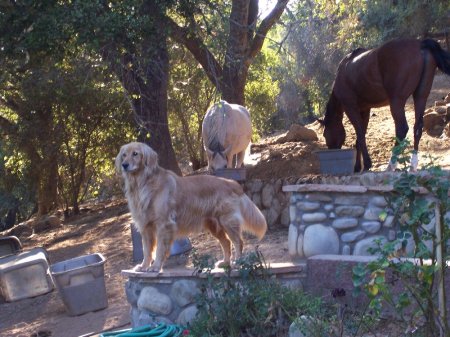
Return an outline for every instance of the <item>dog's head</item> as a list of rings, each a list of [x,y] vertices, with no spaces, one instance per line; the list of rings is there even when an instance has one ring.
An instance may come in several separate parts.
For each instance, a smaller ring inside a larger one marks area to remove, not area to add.
[[[123,175],[132,174],[137,174],[143,170],[147,170],[152,171],[158,167],[158,157],[156,152],[149,146],[143,143],[137,142],[132,142],[122,146],[116,158],[115,162],[116,170]]]

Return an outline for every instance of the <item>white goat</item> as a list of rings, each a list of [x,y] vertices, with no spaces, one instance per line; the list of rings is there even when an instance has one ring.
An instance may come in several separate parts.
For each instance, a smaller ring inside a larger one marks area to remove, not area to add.
[[[230,104],[222,100],[209,108],[204,118],[202,126],[202,134],[204,147],[207,154],[208,164],[208,168],[213,171],[223,168],[240,168],[243,163],[246,149],[251,141],[252,129],[250,115],[248,111],[245,107],[235,104]],[[234,157],[236,154],[236,166],[234,166]]]

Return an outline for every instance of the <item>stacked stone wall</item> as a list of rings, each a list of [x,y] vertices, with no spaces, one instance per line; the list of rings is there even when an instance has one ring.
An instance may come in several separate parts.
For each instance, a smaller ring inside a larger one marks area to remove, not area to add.
[[[176,323],[184,326],[194,318],[198,311],[196,304],[196,300],[207,277],[204,273],[198,274],[192,269],[179,269],[163,271],[162,274],[137,272],[132,270],[125,270],[121,272],[128,280],[125,285],[125,291],[127,296],[127,300],[131,307],[130,313],[131,319],[131,325],[134,327],[155,323],[164,322],[169,324]],[[306,277],[304,270],[304,265],[295,265],[291,263],[274,263],[269,266],[269,271],[278,281],[287,286],[295,288],[303,288],[303,281]],[[214,280],[224,276],[223,269],[214,269],[210,275]],[[236,271],[232,271],[230,276],[239,280],[240,274]]]
[[[393,190],[392,184],[398,173],[369,173],[365,174],[342,177],[324,177],[319,184],[284,185],[282,190],[290,195],[289,207],[290,221],[288,237],[288,247],[289,253],[293,259],[305,259],[312,256],[326,254],[350,255],[363,256],[371,255],[369,248],[377,247],[376,241],[384,242],[396,240],[399,228],[398,224],[394,223],[394,211],[389,208],[387,201],[389,195]],[[430,232],[434,232],[435,220],[433,217],[430,223],[423,225],[424,229]],[[406,249],[406,253],[411,253],[414,247],[412,238],[409,238]],[[424,189],[419,189],[425,196],[431,198]],[[445,218],[450,218],[450,214],[446,214]],[[432,248],[430,241],[428,248]]]
[[[315,175],[311,175],[303,177],[294,177],[279,179],[274,178],[265,180],[259,179],[254,179],[246,181],[242,183],[245,192],[261,210],[265,216],[270,229],[279,228],[288,228],[290,224],[290,199],[288,194],[284,190],[285,186],[312,184],[346,185],[357,186],[384,186],[395,177],[399,173],[387,172],[376,173],[372,172],[368,172],[363,174],[358,174],[347,176]]]

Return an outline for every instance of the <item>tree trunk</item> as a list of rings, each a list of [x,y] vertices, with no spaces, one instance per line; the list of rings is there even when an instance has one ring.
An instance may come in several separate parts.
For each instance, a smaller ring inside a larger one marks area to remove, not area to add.
[[[58,167],[57,162],[55,156],[50,156],[43,159],[41,164],[39,168],[40,170],[39,174],[38,187],[38,216],[42,216],[47,214],[56,207],[57,195],[57,175]]]
[[[221,93],[224,100],[245,106],[245,98],[244,94],[249,68],[254,59],[261,49],[267,34],[280,17],[286,7],[289,0],[278,0],[271,12],[257,26],[258,0],[233,0],[229,20],[229,32],[223,68],[205,44],[202,35],[197,33],[202,30],[201,25],[189,19],[189,25],[182,27],[168,17],[165,24],[168,28],[170,35],[175,41],[184,45],[202,66],[210,80]]]
[[[21,141],[20,146],[30,160],[31,165],[34,169],[34,175],[36,183],[37,191],[38,216],[42,216],[47,214],[57,206],[58,161],[59,147],[60,147],[58,134],[54,124],[52,109],[50,106],[46,106],[36,110],[34,124],[35,130],[31,131],[30,137],[24,137]],[[47,137],[51,133],[53,138]]]
[[[249,47],[249,41],[251,41],[251,32],[249,23],[249,16],[253,17],[253,13],[249,13],[250,9],[255,9],[254,7],[250,8],[250,1],[233,1],[229,20],[230,28],[230,32],[228,37],[225,61],[223,68],[223,82],[221,90],[222,98],[230,103],[245,105],[244,91],[247,78],[248,70],[246,63],[247,51]],[[256,12],[258,7],[256,5]]]
[[[152,18],[152,27],[156,30],[152,34],[145,36],[142,42],[141,49],[145,51],[143,56],[138,56],[133,49],[124,52],[120,47],[110,44],[110,48],[104,48],[101,52],[103,57],[108,60],[113,70],[117,74],[129,97],[135,114],[139,129],[138,140],[147,143],[159,154],[159,164],[181,176],[181,171],[177,162],[170,135],[168,124],[167,92],[169,72],[169,57],[167,47],[167,28],[163,20],[163,13],[157,2],[151,1],[146,1],[141,8],[142,12]]]
[[[168,124],[167,92],[169,65],[169,60],[166,41],[160,41],[156,49],[152,54],[152,61],[149,66],[147,78],[148,82],[145,87],[141,85],[139,89],[144,90],[141,94],[139,99],[133,101],[133,108],[138,118],[139,130],[138,140],[146,143],[158,153],[159,159],[159,164],[163,167],[171,170],[181,176],[181,171],[178,165],[172,144]]]
[[[232,65],[226,65],[224,69],[223,79],[222,94],[222,99],[228,102],[245,106],[245,87],[247,79],[248,70],[240,64],[236,64]]]

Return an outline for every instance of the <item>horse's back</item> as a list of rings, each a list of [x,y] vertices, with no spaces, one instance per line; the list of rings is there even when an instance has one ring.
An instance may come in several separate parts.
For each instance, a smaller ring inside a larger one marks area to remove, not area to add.
[[[241,105],[231,104],[223,100],[218,103],[214,104],[207,112],[204,119],[202,132],[204,140],[207,145],[214,137],[225,149],[230,145],[241,147],[243,147],[235,144],[240,143],[246,143],[247,145],[251,138],[252,130],[250,115],[247,109]]]
[[[335,88],[341,99],[347,96],[353,95],[360,105],[364,105],[364,107],[374,107],[387,105],[391,99],[396,98],[405,99],[411,95],[419,84],[421,77],[424,64],[424,57],[421,51],[421,41],[414,39],[397,39],[388,42],[377,48],[359,52],[354,52],[343,59],[344,64],[340,66],[336,79],[337,85],[343,88]]]

